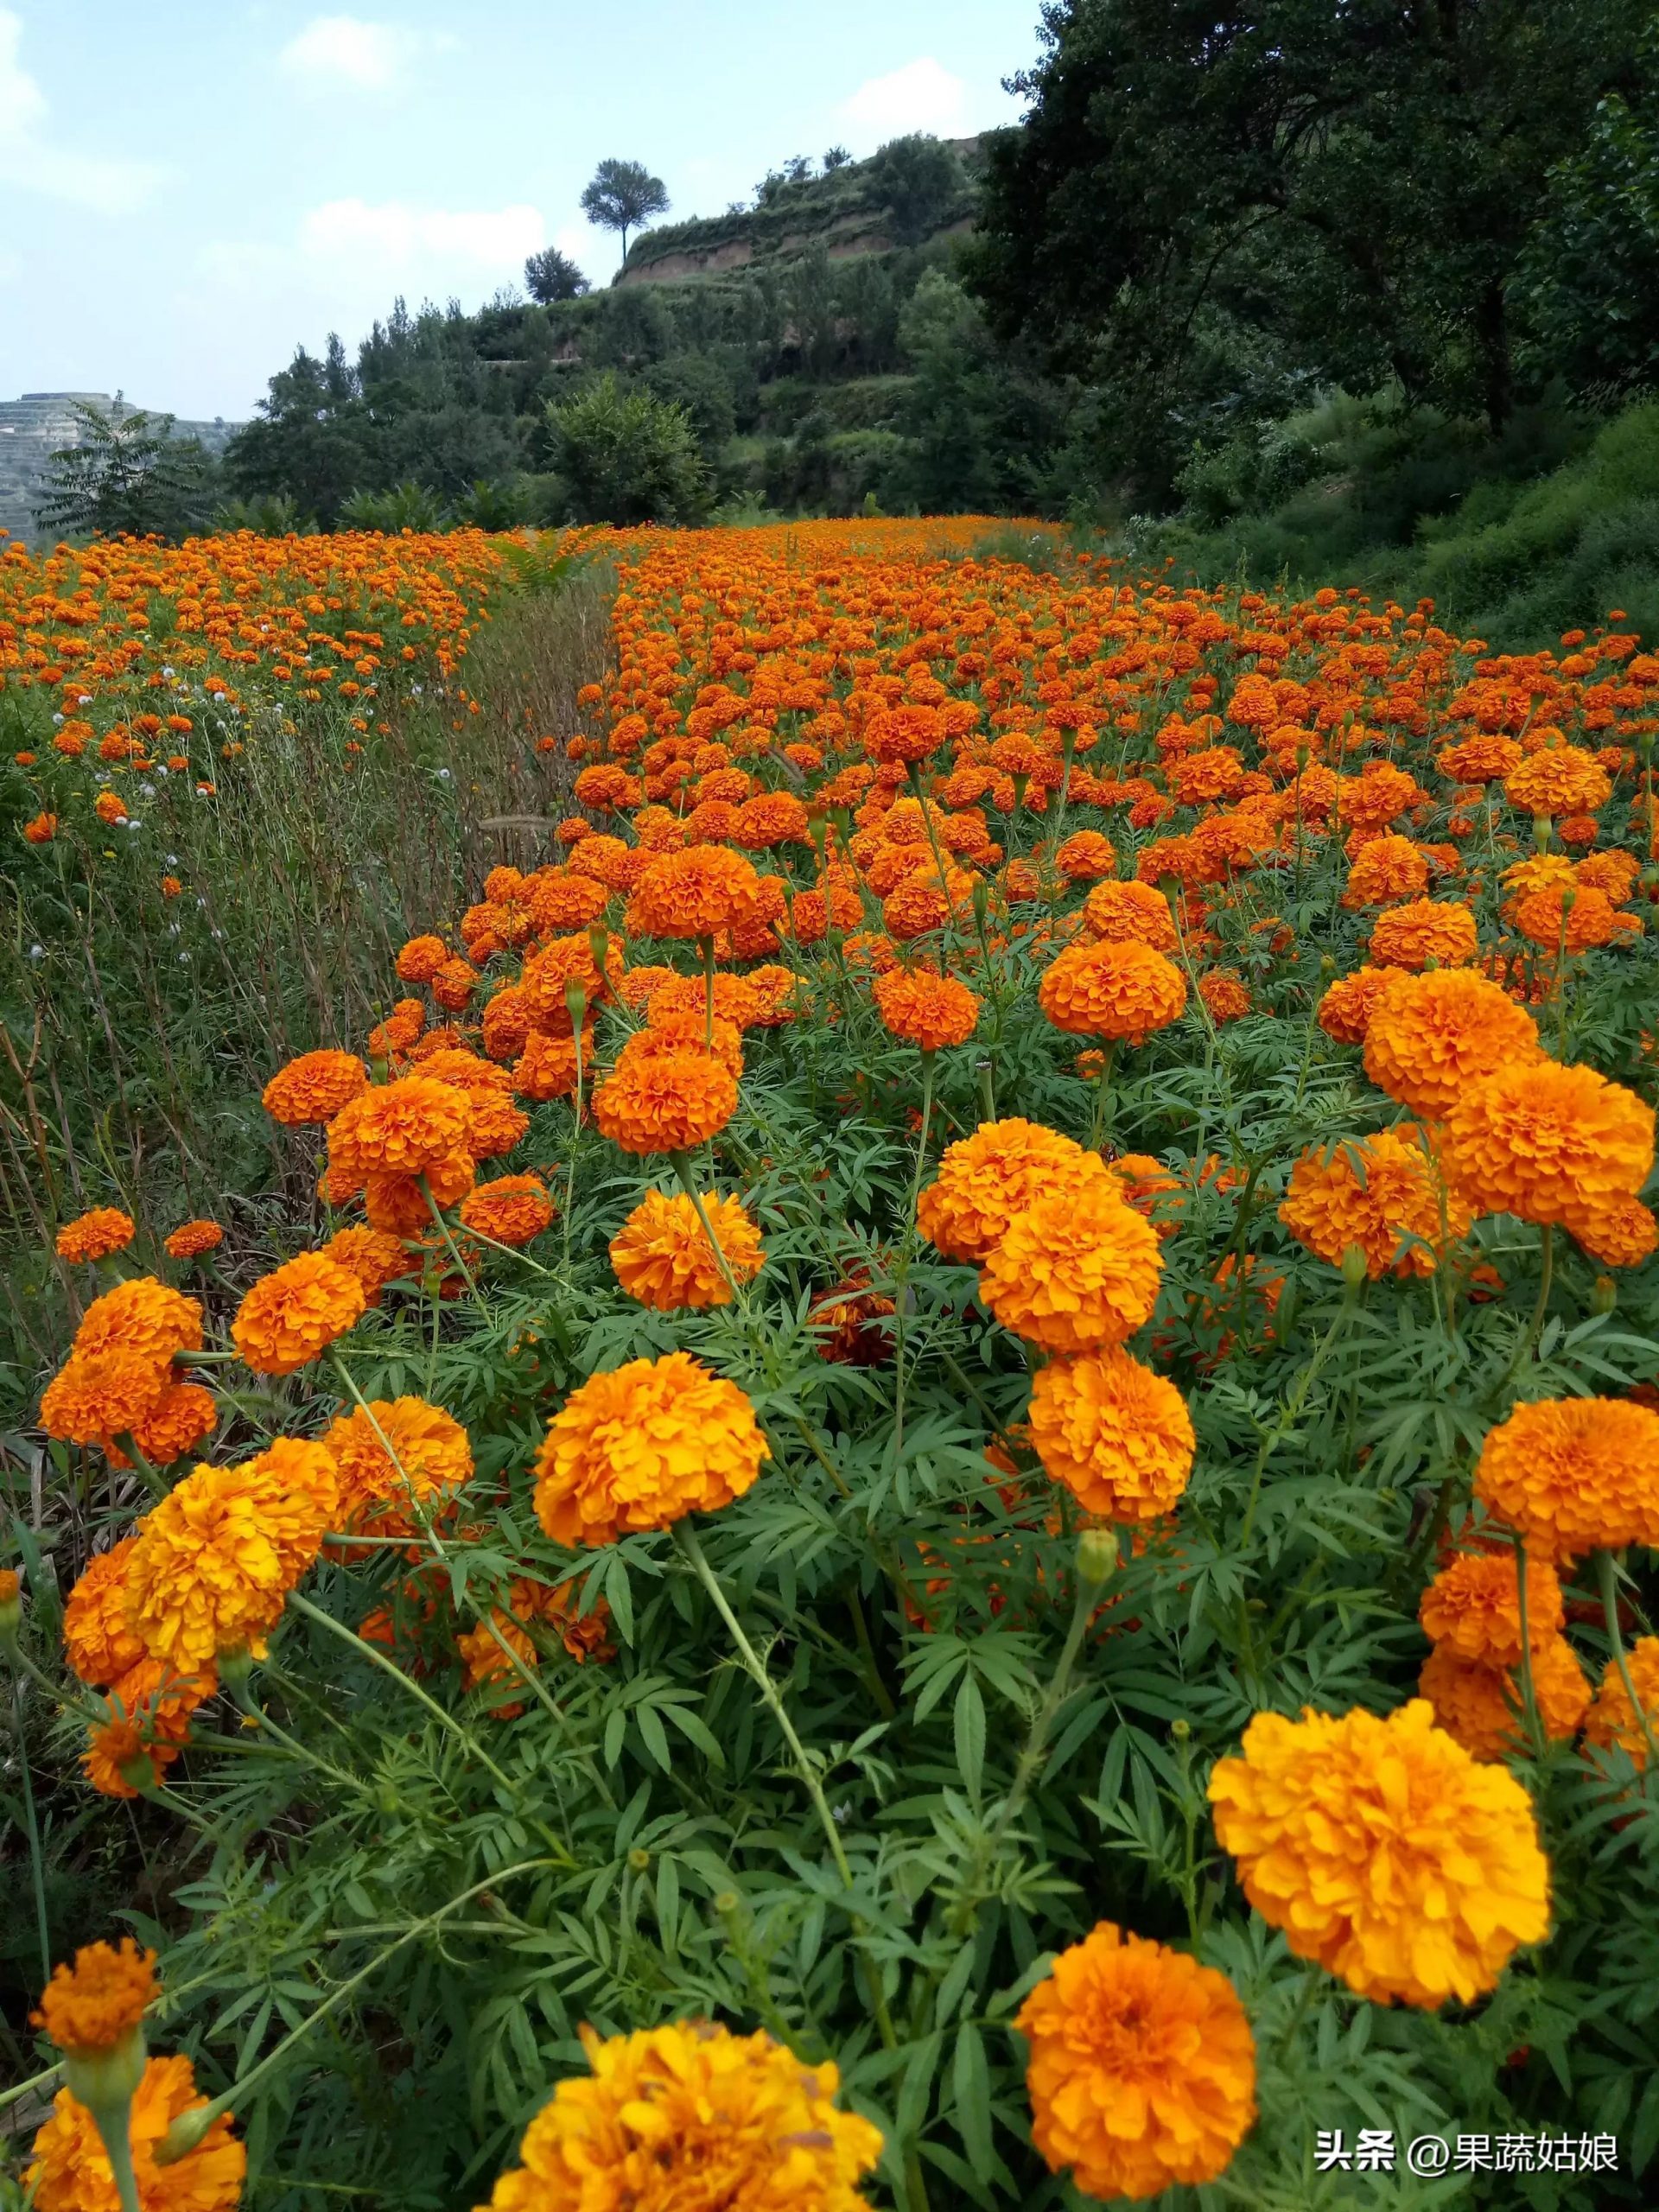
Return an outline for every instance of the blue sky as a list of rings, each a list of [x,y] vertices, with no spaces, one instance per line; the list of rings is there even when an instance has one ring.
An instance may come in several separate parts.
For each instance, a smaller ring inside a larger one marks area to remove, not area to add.
[[[317,349],[334,327],[352,345],[397,295],[476,305],[519,278],[526,251],[555,240],[602,283],[616,265],[615,240],[582,219],[578,195],[601,157],[642,159],[667,183],[675,216],[718,213],[788,156],[842,143],[859,156],[909,129],[957,136],[1016,118],[1001,80],[1035,55],[1037,0],[628,0],[628,4],[541,0],[375,0],[348,13],[273,0],[0,0],[0,399],[26,390],[123,390],[132,401],[188,416],[244,416],[298,341]]]

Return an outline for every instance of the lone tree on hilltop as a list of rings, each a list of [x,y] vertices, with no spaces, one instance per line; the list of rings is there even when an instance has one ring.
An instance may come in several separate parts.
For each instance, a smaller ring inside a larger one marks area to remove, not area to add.
[[[652,217],[665,213],[671,205],[665,186],[640,163],[611,159],[601,162],[593,179],[582,194],[580,205],[589,220],[600,226],[620,232],[625,261],[629,232],[646,225]]]
[[[524,282],[532,299],[543,305],[579,297],[589,290],[588,280],[574,261],[553,245],[529,257],[524,263]]]

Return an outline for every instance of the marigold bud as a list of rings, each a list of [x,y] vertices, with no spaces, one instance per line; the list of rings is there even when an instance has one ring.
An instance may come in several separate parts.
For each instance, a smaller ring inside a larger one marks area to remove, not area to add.
[[[1356,1243],[1345,1247],[1341,1262],[1341,1270],[1344,1282],[1350,1294],[1357,1293],[1367,1276],[1367,1261],[1363,1248]]]
[[[1618,1288],[1613,1278],[1605,1274],[1597,1277],[1592,1287],[1590,1301],[1591,1310],[1595,1315],[1607,1315],[1614,1310],[1618,1302]]]
[[[1091,1587],[1097,1587],[1107,1580],[1118,1565],[1118,1549],[1115,1529],[1108,1528],[1088,1528],[1080,1534],[1077,1545],[1077,1563],[1080,1581]]]

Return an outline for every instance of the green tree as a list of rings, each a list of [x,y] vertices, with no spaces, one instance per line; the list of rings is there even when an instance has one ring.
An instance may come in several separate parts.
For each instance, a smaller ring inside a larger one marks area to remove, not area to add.
[[[1249,7],[1207,0],[1051,0],[1042,11],[1046,53],[1014,86],[1030,105],[1025,127],[992,140],[975,278],[1001,334],[1033,334],[1056,362],[1161,386],[1165,412],[1180,410],[1182,369],[1205,316],[1221,314],[1268,332],[1299,368],[1360,391],[1394,378],[1408,398],[1478,409],[1501,427],[1516,400],[1510,286],[1555,163],[1578,150],[1599,99],[1629,76],[1645,0],[1262,0]]]
[[[960,158],[950,146],[931,136],[914,133],[884,144],[869,164],[870,182],[887,210],[897,241],[907,245],[917,245],[961,209],[967,193],[968,178]]]
[[[37,505],[37,519],[48,530],[105,536],[156,536],[175,541],[208,528],[216,502],[217,466],[197,440],[174,435],[174,416],[122,409],[106,412],[87,404],[75,403],[72,408],[81,434],[77,443],[53,452]]]
[[[600,162],[594,176],[582,193],[580,205],[590,221],[600,226],[620,232],[623,258],[626,262],[629,231],[645,226],[653,216],[667,212],[671,203],[664,184],[639,163],[608,158]]]
[[[364,403],[358,378],[337,336],[332,334],[322,359],[299,347],[290,365],[270,378],[265,399],[257,403],[254,416],[231,441],[225,456],[225,473],[232,493],[248,501],[286,496],[327,529],[333,527],[343,503],[359,485],[382,480],[379,449],[385,433],[386,410],[383,406],[378,418]]]
[[[550,245],[525,259],[524,280],[532,299],[542,305],[579,297],[589,291],[589,282],[575,263],[556,246]]]
[[[640,387],[626,391],[608,371],[567,402],[549,404],[545,416],[552,463],[568,486],[572,520],[625,524],[644,522],[686,523],[701,520],[709,504],[710,486],[690,418],[684,409]]]

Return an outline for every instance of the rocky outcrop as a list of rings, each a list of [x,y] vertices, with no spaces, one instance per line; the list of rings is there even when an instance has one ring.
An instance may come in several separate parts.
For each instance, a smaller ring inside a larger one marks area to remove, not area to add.
[[[40,535],[35,511],[52,453],[80,443],[83,427],[74,410],[77,405],[89,405],[117,417],[139,410],[116,397],[101,391],[26,392],[17,399],[0,402],[0,530],[27,543]],[[216,418],[207,421],[175,421],[175,435],[198,438],[211,451],[220,452],[240,425]]]

